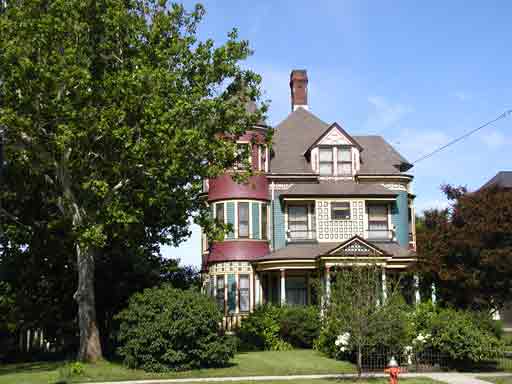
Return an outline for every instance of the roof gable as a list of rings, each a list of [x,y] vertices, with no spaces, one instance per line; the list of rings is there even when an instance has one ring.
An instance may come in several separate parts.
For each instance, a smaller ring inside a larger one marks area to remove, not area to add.
[[[352,145],[357,147],[361,152],[363,149],[359,143],[342,128],[339,124],[335,122],[328,127],[308,148],[305,153],[309,152],[314,147],[318,145]]]
[[[359,256],[366,256],[370,255],[375,256],[380,256],[386,253],[375,246],[359,236],[355,235],[340,245],[328,252],[328,255]]]

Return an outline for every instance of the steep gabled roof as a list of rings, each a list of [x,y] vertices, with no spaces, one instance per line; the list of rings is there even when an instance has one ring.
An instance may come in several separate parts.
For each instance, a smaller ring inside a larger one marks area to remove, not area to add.
[[[370,135],[372,136],[354,136],[354,139],[358,141],[364,149],[364,153],[361,156],[361,166],[359,174],[399,174],[411,168],[413,166],[381,136]]]
[[[324,122],[310,112],[303,108],[298,108],[289,114],[285,120],[275,127],[273,141],[274,157],[271,162],[271,171],[274,173],[314,173],[304,157],[304,153],[309,147],[329,126]]]
[[[304,108],[298,108],[287,116],[288,117],[275,127],[273,141],[274,156],[271,162],[271,173],[300,173],[313,174],[311,167],[304,154],[317,140],[330,131],[332,125],[326,123]],[[360,146],[361,154],[361,168],[358,174],[400,174],[413,166],[380,136],[350,136]],[[343,130],[343,134],[349,135]]]
[[[363,149],[358,142],[343,129],[339,124],[335,122],[326,128],[322,134],[309,146],[305,153],[307,153],[313,149],[319,142],[321,142],[323,138],[331,132],[331,130],[336,129],[343,135],[344,135],[349,142],[353,145],[357,147],[361,152]]]
[[[479,189],[483,189],[495,186],[502,188],[508,189],[512,189],[512,171],[500,171],[491,179]]]

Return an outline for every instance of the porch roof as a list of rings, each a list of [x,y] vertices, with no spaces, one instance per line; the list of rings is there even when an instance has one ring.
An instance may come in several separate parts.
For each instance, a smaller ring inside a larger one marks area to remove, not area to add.
[[[367,183],[356,183],[352,181],[345,181],[337,183],[303,184],[296,184],[286,191],[281,194],[282,197],[315,196],[335,196],[339,195],[346,196],[372,196],[389,197],[393,198],[397,196],[396,192],[390,190],[379,184]]]
[[[359,236],[354,236],[346,241],[340,242],[298,243],[294,243],[290,244],[285,247],[258,258],[254,261],[281,260],[314,260],[322,256],[327,256],[333,250],[343,247],[343,245],[357,239],[372,246],[381,251],[384,256],[391,256],[393,259],[408,258],[414,257],[414,253],[407,249],[401,246],[397,242],[389,241],[372,241],[360,238]]]

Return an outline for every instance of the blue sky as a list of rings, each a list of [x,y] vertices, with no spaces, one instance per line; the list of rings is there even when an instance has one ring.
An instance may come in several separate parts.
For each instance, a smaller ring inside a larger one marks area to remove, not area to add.
[[[250,41],[254,54],[244,65],[261,74],[266,98],[271,100],[268,122],[275,126],[290,113],[289,74],[291,69],[307,69],[309,78],[309,103],[312,112],[328,123],[338,121],[350,134],[380,134],[410,161],[512,108],[512,1],[321,1],[247,1],[203,1],[207,13],[199,32],[202,38],[212,38],[219,43],[225,41],[226,33],[234,27],[238,27],[241,37]],[[512,170],[512,116],[485,129],[429,159],[419,163],[412,169],[417,210],[444,206],[446,202],[438,187],[444,182],[476,189],[500,170]],[[183,264],[200,265],[200,241],[198,228],[194,227],[192,237],[178,248],[164,248],[163,255],[180,259]],[[185,5],[190,8],[195,2],[186,1]]]

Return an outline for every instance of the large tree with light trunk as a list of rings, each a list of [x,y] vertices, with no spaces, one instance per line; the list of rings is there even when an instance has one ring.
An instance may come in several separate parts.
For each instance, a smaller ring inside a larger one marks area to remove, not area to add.
[[[239,39],[235,31],[228,34],[227,41],[217,46],[212,40],[199,41],[196,30],[205,12],[199,5],[190,11],[164,0],[15,0],[0,4],[0,126],[4,131],[6,166],[25,170],[27,191],[43,189],[49,228],[53,222],[67,222],[76,257],[78,284],[74,297],[78,305],[78,322],[80,330],[79,360],[96,361],[102,356],[95,306],[95,257],[111,239],[130,242],[134,233],[147,243],[178,243],[189,235],[189,217],[193,215],[196,221],[208,229],[216,230],[208,218],[205,202],[200,198],[202,178],[216,176],[236,161],[235,142],[219,139],[222,133],[236,138],[259,120],[263,110],[248,114],[245,107],[248,100],[258,100],[260,77],[253,72],[242,68],[240,62],[251,54],[248,42]],[[3,207],[1,221],[17,226],[16,212],[7,212]],[[2,193],[18,194],[21,204],[23,192],[3,184]]]

